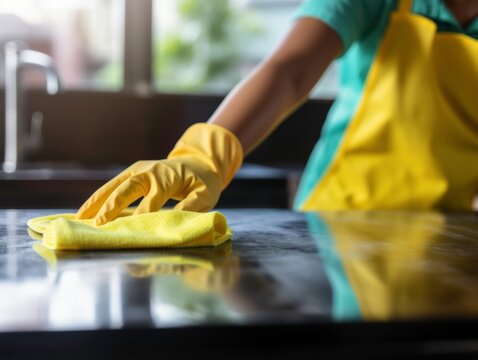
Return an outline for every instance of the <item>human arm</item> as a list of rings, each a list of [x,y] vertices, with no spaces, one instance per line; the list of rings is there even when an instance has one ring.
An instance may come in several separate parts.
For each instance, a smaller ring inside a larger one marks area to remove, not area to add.
[[[248,153],[263,139],[288,115],[303,102],[314,85],[330,63],[341,51],[341,43],[336,33],[324,23],[317,19],[305,18],[296,22],[276,50],[269,56],[243,81],[231,92],[206,124],[197,124],[188,129],[165,160],[153,161],[138,161],[100,188],[82,205],[77,214],[78,219],[94,218],[97,225],[101,225],[117,217],[122,210],[139,198],[144,197],[135,212],[137,214],[159,210],[170,197],[181,202],[176,205],[177,210],[206,211],[212,208],[218,201],[221,191],[226,187],[241,164],[243,156]]]
[[[322,21],[312,18],[301,18],[293,24],[290,30],[276,49],[243,81],[236,86],[229,94],[209,120],[208,123],[219,125],[231,131],[239,139],[246,155],[265,138],[289,115],[306,100],[308,95],[328,66],[342,51],[342,43],[337,33]]]

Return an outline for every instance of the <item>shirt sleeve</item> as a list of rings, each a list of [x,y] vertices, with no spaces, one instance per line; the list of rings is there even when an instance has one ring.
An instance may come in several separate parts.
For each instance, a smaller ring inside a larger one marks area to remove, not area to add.
[[[297,9],[292,17],[292,21],[305,17],[311,17],[316,18],[324,22],[334,30],[342,40],[344,49],[344,54],[352,44],[366,33],[371,30],[379,15],[384,9],[384,0],[305,0]]]

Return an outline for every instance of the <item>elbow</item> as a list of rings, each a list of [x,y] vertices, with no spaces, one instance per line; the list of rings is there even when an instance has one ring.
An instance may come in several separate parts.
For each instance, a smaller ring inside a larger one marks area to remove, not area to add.
[[[288,96],[292,101],[294,103],[301,101],[308,96],[315,84],[310,81],[307,76],[307,71],[301,68],[301,66],[295,62],[287,59],[283,59],[278,56],[272,56],[266,60],[264,66],[270,67],[270,71],[274,73],[276,78],[279,79],[279,86],[287,92]]]

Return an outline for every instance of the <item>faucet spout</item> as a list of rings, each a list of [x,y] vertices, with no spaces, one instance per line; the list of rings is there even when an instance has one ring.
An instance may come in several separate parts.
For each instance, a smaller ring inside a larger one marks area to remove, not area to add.
[[[5,149],[5,156],[2,169],[6,172],[13,172],[17,169],[18,163],[24,161],[27,149],[32,142],[30,140],[31,134],[28,134],[25,129],[25,121],[21,116],[24,110],[24,104],[20,102],[25,98],[24,90],[21,86],[21,75],[22,69],[29,67],[39,69],[45,73],[46,83],[46,89],[49,94],[55,94],[59,92],[60,88],[60,78],[56,69],[53,59],[49,56],[43,53],[27,49],[16,41],[11,41],[5,44]],[[37,138],[40,134],[35,134]]]
[[[60,81],[58,73],[56,69],[55,63],[51,57],[43,53],[31,50],[24,50],[19,53],[19,63],[23,66],[28,66],[36,68],[43,70],[46,76],[46,84],[47,92],[52,95],[58,93],[60,86]]]

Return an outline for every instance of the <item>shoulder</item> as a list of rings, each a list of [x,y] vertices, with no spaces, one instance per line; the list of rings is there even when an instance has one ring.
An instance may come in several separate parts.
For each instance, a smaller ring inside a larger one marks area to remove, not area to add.
[[[311,17],[316,18],[324,22],[337,32],[343,43],[344,50],[346,50],[357,40],[369,33],[374,31],[380,19],[387,17],[390,13],[396,9],[398,0],[305,0],[297,9],[293,17],[295,19],[306,17]]]

